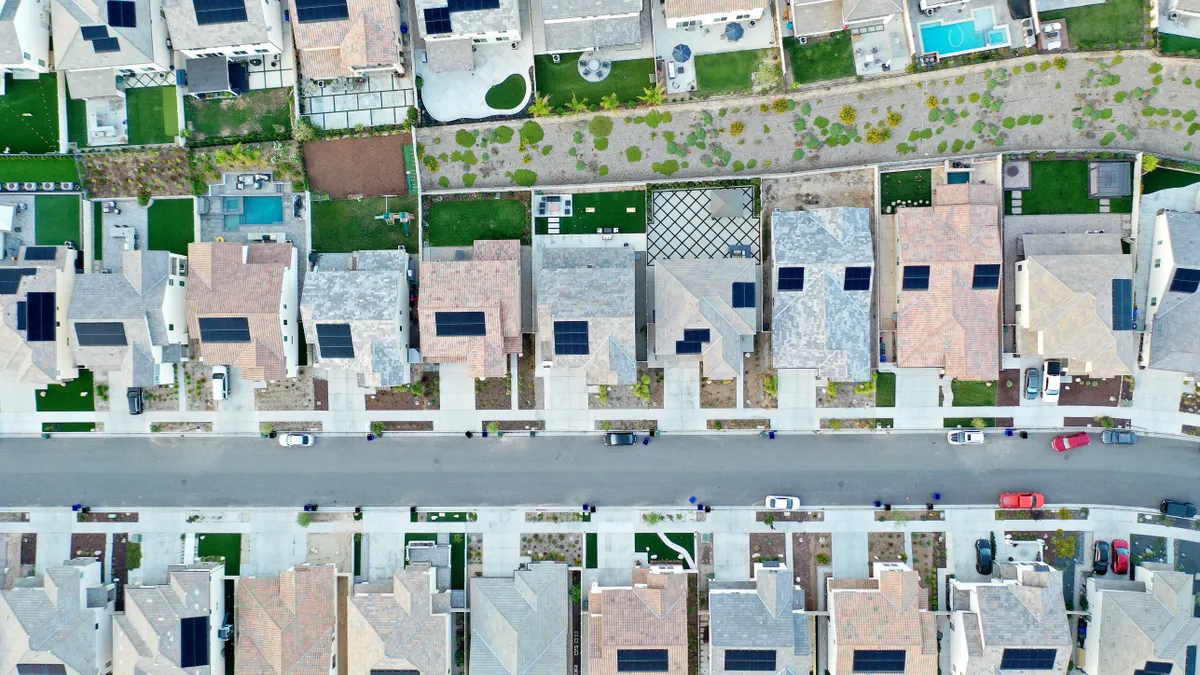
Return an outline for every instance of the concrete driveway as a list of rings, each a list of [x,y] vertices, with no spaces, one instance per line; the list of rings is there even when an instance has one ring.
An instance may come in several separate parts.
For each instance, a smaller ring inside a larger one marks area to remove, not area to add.
[[[816,371],[809,369],[782,369],[777,372],[778,380],[778,408],[816,408]]]

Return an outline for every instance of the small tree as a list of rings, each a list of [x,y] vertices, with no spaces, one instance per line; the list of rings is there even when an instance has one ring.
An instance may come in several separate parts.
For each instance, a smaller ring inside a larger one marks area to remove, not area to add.
[[[765,375],[763,378],[763,388],[766,393],[772,396],[778,396],[778,377],[773,375]]]
[[[1148,173],[1155,170],[1158,165],[1158,158],[1154,155],[1147,153],[1143,155],[1142,166],[1143,173]]]
[[[371,422],[370,429],[371,433],[377,436],[383,435],[386,426],[384,422],[381,421]]]
[[[297,524],[301,526],[306,528],[312,523],[313,519],[312,513],[307,511],[297,514]]]
[[[776,517],[774,513],[768,513],[764,518],[763,522],[771,529],[774,530],[774,524],[776,520]]]
[[[987,423],[982,417],[976,417],[971,420],[971,426],[978,430],[982,430],[987,428]]]
[[[489,421],[486,426],[486,430],[490,433],[496,433],[499,431],[499,427],[498,422],[494,421]]]
[[[264,437],[268,437],[272,433],[274,429],[272,424],[268,422],[261,422],[260,425],[260,434]]]

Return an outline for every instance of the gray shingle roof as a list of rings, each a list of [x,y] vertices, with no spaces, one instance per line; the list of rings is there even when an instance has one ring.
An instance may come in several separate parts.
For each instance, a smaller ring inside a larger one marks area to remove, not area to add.
[[[635,14],[631,16],[605,16],[543,24],[546,51],[555,52],[576,51],[607,47],[636,44],[642,41],[641,15]]]
[[[359,633],[350,637],[350,675],[366,675],[374,669],[397,669],[412,668],[421,674],[440,675],[449,672],[450,652],[450,618],[448,613],[438,611],[433,602],[437,590],[431,587],[432,568],[427,564],[410,564],[404,571],[395,573],[390,593],[355,593],[351,598],[350,630]]]
[[[709,599],[712,655],[712,670],[714,674],[724,673],[724,650],[729,649],[776,650],[776,672],[808,673],[811,667],[808,616],[802,612],[804,599],[803,591],[793,587],[789,569],[779,568],[770,570],[758,568],[756,572],[756,582],[752,582],[749,589],[730,588],[736,584],[711,583]]]
[[[18,10],[23,0],[6,0],[0,8],[0,64],[19,66],[23,64],[23,50],[21,44],[21,37],[14,21]]]
[[[21,633],[16,633],[11,626],[3,636],[3,654],[11,649],[13,661],[60,662],[84,675],[96,675],[104,665],[97,662],[101,633],[94,627],[97,617],[91,609],[85,608],[86,583],[89,579],[99,583],[100,563],[93,558],[75,560],[65,565],[48,568],[40,579],[20,580],[21,586],[4,591],[0,595],[15,619]],[[102,617],[103,630],[111,630],[111,618]]]
[[[180,567],[169,571],[169,583],[157,586],[125,586],[125,612],[116,616],[117,629],[123,630],[143,658],[138,660],[135,669],[147,675],[176,675],[181,672],[181,619],[210,616],[212,622],[220,621],[222,617],[212,616],[217,599],[210,594],[212,575],[223,574],[223,566],[201,563],[194,567]],[[202,667],[192,675],[205,675],[210,669]],[[156,645],[157,652],[150,648],[150,644]]]
[[[281,46],[283,39],[282,35],[272,35],[268,30],[262,2],[250,0],[244,2],[246,21],[241,21],[201,25],[197,23],[194,0],[164,0],[162,4],[174,49],[196,50],[270,42]],[[278,21],[280,9],[275,5],[266,5],[276,12],[274,19]],[[189,67],[189,85],[192,80],[192,73]],[[284,29],[290,30],[285,24]]]
[[[0,261],[0,269],[30,270],[20,278],[14,293],[0,294],[0,362],[23,382],[40,386],[58,381],[60,377],[58,355],[59,340],[64,339],[63,328],[58,328],[55,340],[41,341],[29,341],[27,328],[18,329],[17,311],[18,303],[27,301],[27,293],[57,293],[63,284],[69,289],[76,279],[74,274],[64,275],[60,283],[58,271],[73,269],[76,252],[57,246],[54,260],[24,260],[27,247],[21,247],[17,262],[7,257]]]
[[[84,26],[108,24],[108,3],[91,0],[53,0],[54,5],[52,22],[57,70],[94,69],[156,63],[156,43],[151,24],[162,19],[151,10],[150,0],[133,0],[135,7],[136,27],[107,27],[108,35],[117,39],[120,45],[120,51],[96,53],[91,42],[83,39],[80,28]],[[165,43],[159,56],[165,61],[159,65],[166,66]]]
[[[658,360],[670,362],[698,360],[696,356],[676,356],[676,342],[684,340],[684,331],[690,329],[709,329],[711,341],[703,346],[702,358],[705,376],[719,380],[732,379],[741,375],[743,354],[754,350],[753,340],[758,328],[758,307],[761,299],[758,262],[751,257],[709,260],[658,260],[654,262],[655,310],[655,353]],[[732,308],[732,284],[736,282],[755,282],[756,302],[753,308]]]
[[[524,570],[515,571],[513,578],[474,578],[470,579],[472,635],[469,670],[474,675],[561,675],[567,671],[568,629],[568,602],[567,565],[558,563],[537,563]]]
[[[622,14],[637,13],[642,10],[643,0],[541,0],[540,7],[543,20],[557,20],[574,18],[597,17],[603,17]]]
[[[1197,299],[1200,293],[1192,294],[1173,292],[1167,290],[1158,301],[1158,309],[1152,325],[1150,364],[1151,368],[1193,373],[1200,372],[1200,303]],[[1165,219],[1175,266],[1200,270],[1200,213],[1165,212],[1158,217]]]
[[[1069,646],[1072,641],[1063,601],[1062,572],[1055,569],[1043,572],[1023,568],[1018,571],[1019,585],[1009,584],[980,585],[974,589],[978,606],[983,642],[986,647],[1007,646],[1013,647],[1036,646]]]
[[[1200,644],[1200,618],[1192,617],[1193,593],[1192,575],[1173,571],[1169,566],[1146,562],[1135,569],[1135,578],[1144,582],[1147,592],[1138,591],[1136,583],[1125,582],[1122,586],[1130,590],[1120,590],[1110,587],[1088,599],[1099,606],[1100,623],[1089,625],[1089,633],[1095,632],[1098,639],[1098,675],[1113,675],[1129,672],[1134,667],[1141,667],[1146,660],[1171,661],[1182,671],[1186,664],[1186,646]],[[1098,588],[1100,584],[1091,580],[1088,585]]]

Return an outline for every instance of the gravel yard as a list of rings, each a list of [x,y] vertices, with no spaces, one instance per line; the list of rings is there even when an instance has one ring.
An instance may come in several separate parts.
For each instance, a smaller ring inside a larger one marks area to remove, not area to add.
[[[314,392],[314,379],[311,369],[301,368],[297,378],[289,378],[272,382],[268,382],[265,388],[255,390],[255,402],[256,410],[263,411],[295,411],[314,410],[315,397]]]

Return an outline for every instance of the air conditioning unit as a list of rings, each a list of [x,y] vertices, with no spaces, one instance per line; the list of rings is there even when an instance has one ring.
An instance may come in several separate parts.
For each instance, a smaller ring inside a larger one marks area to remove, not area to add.
[[[231,624],[227,624],[218,629],[217,636],[219,640],[224,641],[228,641],[232,637],[233,627]]]

